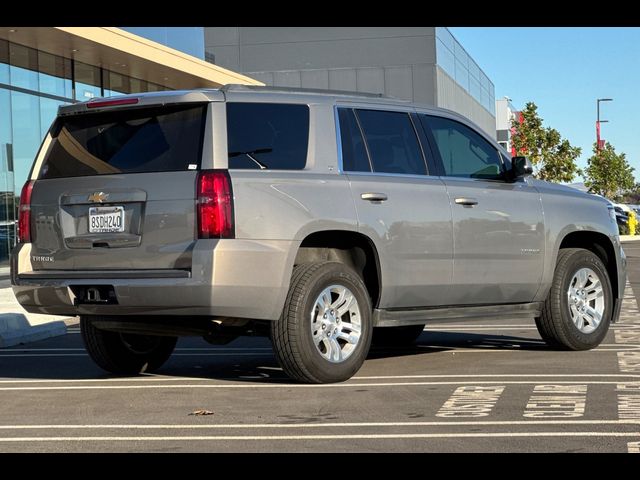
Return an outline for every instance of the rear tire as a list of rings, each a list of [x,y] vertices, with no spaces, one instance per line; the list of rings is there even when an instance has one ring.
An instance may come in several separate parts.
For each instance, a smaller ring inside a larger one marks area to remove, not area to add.
[[[155,371],[163,365],[173,352],[177,341],[177,337],[146,335],[128,334],[98,329],[92,325],[92,320],[101,317],[80,316],[80,323],[81,334],[87,351],[95,363],[103,369],[109,372],[119,374],[134,374]]]
[[[372,332],[372,310],[370,298],[363,281],[357,273],[342,263],[332,262],[319,262],[299,265],[295,267],[281,318],[271,324],[271,337],[278,361],[287,375],[303,383],[330,383],[348,380],[360,369],[369,351]]]
[[[424,331],[425,324],[418,325],[411,325],[396,327],[382,327],[374,328],[373,335],[372,344],[376,346],[401,346],[413,344]]]
[[[570,248],[559,250],[552,286],[543,307],[541,317],[536,318],[536,325],[543,340],[551,346],[569,350],[588,350],[597,347],[607,334],[613,311],[613,297],[611,283],[605,266],[598,256],[586,249]]]

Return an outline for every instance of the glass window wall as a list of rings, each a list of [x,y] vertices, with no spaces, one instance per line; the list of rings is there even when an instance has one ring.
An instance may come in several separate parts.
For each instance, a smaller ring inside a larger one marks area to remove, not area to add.
[[[8,42],[0,39],[0,83],[9,84],[10,80],[9,79],[9,46]]]
[[[22,184],[26,181],[34,159],[42,139],[40,123],[41,118],[40,109],[40,97],[35,95],[12,91],[11,96],[12,131],[13,143],[13,158],[15,178],[16,185],[14,187],[17,194],[19,194]]]
[[[0,40],[0,267],[6,266],[15,241],[17,210],[21,188],[26,181],[39,146],[55,118],[59,106],[78,101],[85,101],[95,97],[116,95],[128,93],[169,90],[161,85],[104,70],[99,67],[72,60],[20,45]]]
[[[100,68],[79,62],[74,62],[75,99],[79,101],[86,101],[96,97],[102,97],[101,78],[101,72]]]
[[[71,60],[40,51],[38,52],[39,92],[66,98],[72,98]]]
[[[38,59],[37,50],[15,44],[9,43],[9,60],[10,66],[9,70],[10,78],[10,84],[13,86],[36,91],[39,91],[38,66]]]
[[[487,110],[495,116],[495,90],[493,84],[475,62],[467,53],[462,46],[445,27],[436,27],[436,61],[438,65],[445,72],[463,88]]]
[[[8,262],[10,251],[15,243],[16,221],[16,210],[14,204],[14,182],[11,121],[11,98],[10,91],[6,89],[0,88],[0,202],[0,266]],[[0,73],[6,64],[0,63]]]

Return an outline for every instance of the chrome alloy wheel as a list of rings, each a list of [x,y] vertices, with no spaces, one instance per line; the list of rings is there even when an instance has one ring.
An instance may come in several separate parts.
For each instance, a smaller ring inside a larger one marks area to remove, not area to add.
[[[334,363],[341,363],[351,356],[358,344],[361,334],[361,315],[357,299],[349,289],[341,285],[331,285],[323,290],[317,298],[311,312],[311,330],[313,343],[320,354],[328,361]]]
[[[581,268],[574,275],[570,283],[567,293],[570,314],[573,322],[581,333],[589,334],[595,331],[600,323],[604,314],[605,306],[604,290],[600,279],[596,273],[589,268]]]

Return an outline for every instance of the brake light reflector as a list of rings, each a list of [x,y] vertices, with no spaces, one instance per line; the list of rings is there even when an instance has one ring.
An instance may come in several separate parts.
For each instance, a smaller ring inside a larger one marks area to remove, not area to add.
[[[91,101],[87,103],[87,108],[94,108],[114,106],[127,105],[137,104],[140,100],[137,98],[123,98],[121,99],[105,100]]]
[[[233,201],[230,178],[227,171],[218,171],[211,170],[200,172],[197,182],[197,205],[198,239],[223,238],[234,238]]]
[[[18,231],[18,241],[21,243],[29,243],[31,239],[30,225],[31,221],[31,199],[34,182],[33,180],[28,180],[25,184],[22,189],[20,197]]]

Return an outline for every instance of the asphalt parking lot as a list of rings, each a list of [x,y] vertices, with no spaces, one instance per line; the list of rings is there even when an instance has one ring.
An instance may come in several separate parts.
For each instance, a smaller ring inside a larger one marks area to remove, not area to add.
[[[640,316],[637,295],[640,291],[640,242],[625,244],[630,263],[629,283],[621,318],[598,349],[586,352],[558,352],[544,346],[532,321],[508,320],[429,325],[414,347],[373,350],[357,376],[343,384],[315,386],[291,384],[279,368],[267,339],[245,337],[225,346],[212,346],[199,339],[181,339],[173,356],[158,374],[124,378],[104,374],[86,355],[76,326],[66,336],[0,350],[0,452],[633,452],[640,453]],[[211,415],[193,415],[206,409]]]

